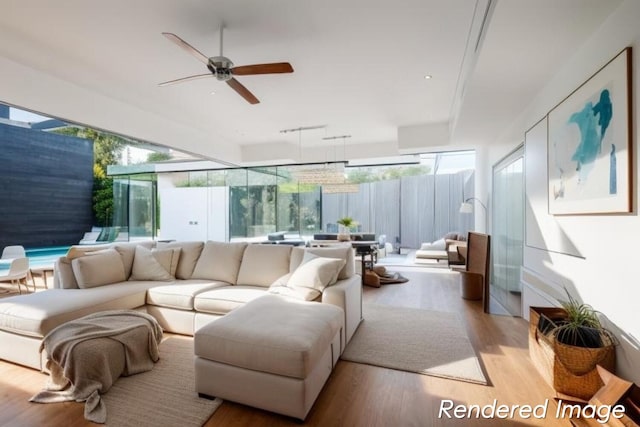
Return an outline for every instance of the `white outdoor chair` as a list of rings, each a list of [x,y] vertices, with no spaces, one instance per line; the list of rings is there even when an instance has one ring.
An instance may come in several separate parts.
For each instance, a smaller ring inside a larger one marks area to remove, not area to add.
[[[26,257],[26,253],[24,247],[20,245],[14,245],[12,246],[6,246],[3,250],[1,258],[3,259],[18,258],[22,258]]]
[[[12,258],[10,265],[8,275],[4,276],[5,275],[0,276],[0,281],[5,282],[10,282],[13,284],[17,284],[21,295],[21,285],[24,283],[26,289],[28,292],[28,283],[27,279],[29,275],[29,260],[25,256],[20,258]],[[35,283],[34,285],[34,293],[35,291]]]

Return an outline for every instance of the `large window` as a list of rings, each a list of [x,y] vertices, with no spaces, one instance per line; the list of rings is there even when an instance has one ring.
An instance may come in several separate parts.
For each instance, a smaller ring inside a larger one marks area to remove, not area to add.
[[[164,173],[159,174],[158,187],[161,215],[160,238],[181,239],[189,238],[235,240],[240,239],[264,240],[270,232],[283,232],[309,237],[316,233],[337,231],[336,221],[343,216],[350,216],[359,221],[359,230],[387,236],[388,241],[409,247],[419,247],[422,242],[435,240],[450,231],[465,232],[473,227],[473,217],[459,214],[459,207],[464,198],[473,196],[473,169],[466,166],[474,163],[474,152],[434,154],[422,157],[413,155],[414,162],[407,164],[366,165],[343,168],[345,183],[355,184],[354,192],[323,192],[323,185],[300,183],[301,170],[315,168],[298,165]]]

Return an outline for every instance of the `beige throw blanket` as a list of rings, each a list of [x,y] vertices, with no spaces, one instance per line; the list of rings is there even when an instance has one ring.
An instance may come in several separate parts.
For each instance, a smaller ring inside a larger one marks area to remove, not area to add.
[[[106,408],[99,395],[106,393],[120,375],[126,376],[150,370],[159,358],[158,347],[162,338],[162,329],[153,317],[145,313],[129,310],[115,310],[96,313],[62,324],[50,332],[43,340],[40,350],[46,350],[48,355],[47,368],[50,372],[50,376],[44,389],[29,400],[33,402],[46,403],[69,401],[86,402],[84,414],[87,420],[98,423],[105,423],[107,417]]]

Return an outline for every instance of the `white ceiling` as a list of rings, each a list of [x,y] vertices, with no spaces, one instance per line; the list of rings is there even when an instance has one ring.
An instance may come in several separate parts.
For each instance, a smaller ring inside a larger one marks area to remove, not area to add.
[[[492,141],[525,108],[529,100],[562,63],[619,4],[620,0],[494,0],[479,52],[473,51],[488,0],[311,0],[113,0],[102,2],[79,0],[4,0],[0,17],[0,101],[67,120],[75,121],[227,162],[246,164],[320,160],[387,155],[441,148],[467,148]],[[225,84],[212,78],[159,88],[158,82],[206,72],[203,65],[160,35],[172,31],[210,57],[219,55],[219,27],[224,21],[224,54],[237,65],[289,61],[296,72],[290,74],[237,77],[262,103],[251,106]],[[420,125],[426,134],[439,135],[422,143],[398,141],[398,128]],[[301,134],[279,132],[284,129],[326,124],[326,128]],[[346,149],[340,139],[333,146],[321,137],[350,134]],[[451,124],[451,138],[442,137],[442,132],[429,133],[430,126],[441,130],[443,122]]]

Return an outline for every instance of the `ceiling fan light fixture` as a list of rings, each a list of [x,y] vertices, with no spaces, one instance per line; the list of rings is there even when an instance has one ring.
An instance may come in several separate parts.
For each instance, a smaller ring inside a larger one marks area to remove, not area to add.
[[[234,75],[241,76],[267,74],[292,73],[294,68],[288,62],[275,63],[257,64],[235,67],[233,62],[228,58],[223,55],[223,32],[224,26],[220,26],[220,56],[208,57],[175,34],[166,32],[162,33],[167,39],[194,57],[201,62],[205,64],[210,74],[196,75],[168,81],[160,83],[159,86],[166,86],[201,78],[215,76],[218,81],[226,82],[230,87],[251,104],[257,104],[260,102],[247,88],[234,78]]]

